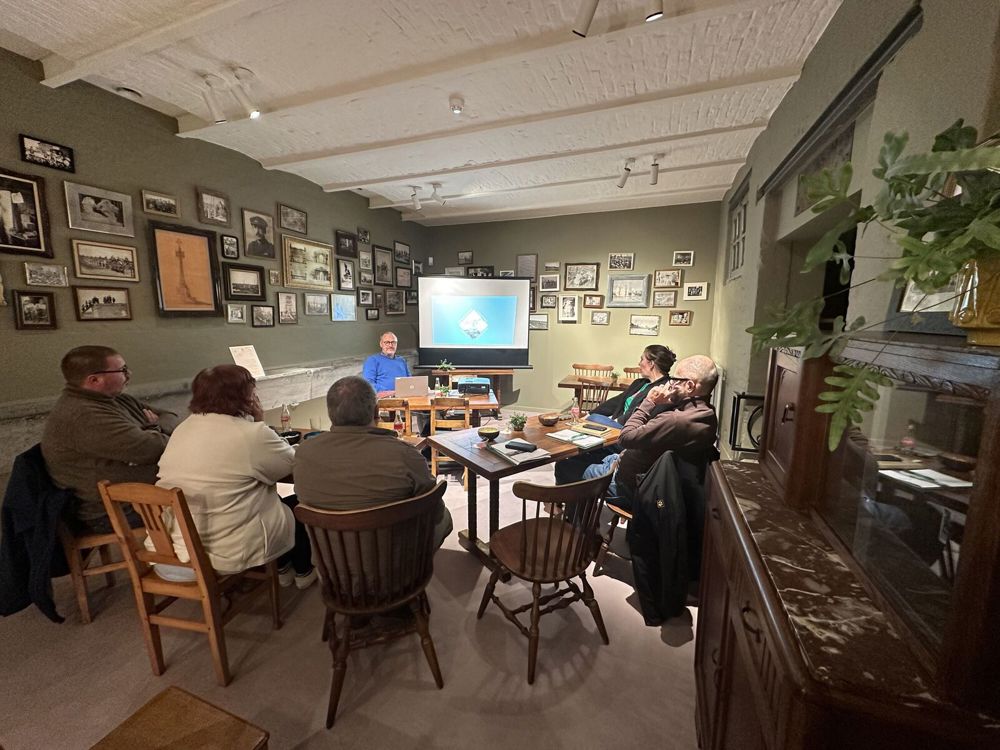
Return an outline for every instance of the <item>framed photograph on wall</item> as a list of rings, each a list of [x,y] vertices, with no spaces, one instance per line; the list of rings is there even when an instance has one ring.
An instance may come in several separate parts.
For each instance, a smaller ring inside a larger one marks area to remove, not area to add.
[[[554,309],[557,307],[558,301],[557,295],[553,294],[540,294],[539,308],[544,309]]]
[[[277,292],[278,324],[298,324],[298,306],[297,308],[298,297],[297,293],[291,292]]]
[[[95,187],[82,185],[66,181],[64,187],[67,206],[69,228],[132,237],[134,232],[132,209],[132,199],[130,195]]]
[[[686,282],[683,287],[683,299],[687,301],[692,301],[707,300],[709,295],[709,282]]]
[[[565,263],[564,268],[564,291],[594,291],[598,290],[599,263]]]
[[[143,189],[141,192],[142,208],[145,213],[161,215],[171,217],[179,217],[179,203],[176,196]]]
[[[402,315],[406,313],[405,290],[387,289],[385,292],[385,305],[386,315]]]
[[[681,288],[682,271],[678,269],[661,269],[654,271],[653,279],[653,289],[674,288]]]
[[[358,257],[358,266],[360,270],[373,271],[373,260],[372,251],[370,250],[359,250]]]
[[[358,305],[365,307],[374,306],[374,297],[372,289],[359,288],[357,292],[358,298]]]
[[[457,256],[457,261],[459,265],[471,265],[473,262],[473,251],[469,250],[465,251],[458,251]]]
[[[604,310],[596,311],[591,311],[591,325],[610,325],[610,312]]]
[[[22,161],[72,173],[75,172],[75,162],[73,148],[49,142],[24,134],[19,134],[19,141]]]
[[[529,330],[548,330],[549,326],[549,315],[546,313],[538,313],[536,314],[529,314],[529,319],[528,326]]]
[[[508,270],[500,270],[497,274],[499,278],[515,278],[515,272],[512,268]]]
[[[330,292],[334,290],[333,271],[333,246],[285,234],[282,237],[282,259],[284,286],[288,287]],[[351,267],[351,276],[350,280],[353,286],[353,262],[347,261]]]
[[[424,273],[424,269],[423,262],[415,259],[412,262],[412,274],[415,276],[421,275]]]
[[[96,286],[74,286],[72,287],[74,299],[76,317],[77,321],[106,321],[119,320],[123,321],[132,320],[132,313],[128,289]]]
[[[304,314],[307,316],[326,316],[330,314],[330,297],[324,293],[310,293],[306,292],[304,295]]]
[[[674,310],[669,313],[668,324],[671,326],[690,326],[692,319],[692,311],[684,310]]]
[[[344,294],[336,293],[331,295],[332,305],[332,320],[336,322],[348,322],[357,320],[357,301],[354,294]]]
[[[560,291],[560,276],[557,272],[550,274],[542,274],[538,277],[539,283],[539,290],[544,293]]]
[[[273,286],[281,286],[281,274],[279,270],[275,269],[268,269],[268,283]]]
[[[444,274],[445,276],[458,277],[463,277],[466,275],[465,270],[466,266],[454,266],[452,267],[446,267]]]
[[[396,287],[408,289],[412,287],[412,282],[411,269],[407,267],[397,266],[395,269],[395,281]]]
[[[52,258],[54,254],[51,244],[45,200],[45,185],[42,177],[21,174],[0,168],[0,193],[3,203],[10,208],[0,211],[0,251],[15,254],[24,254]]]
[[[536,252],[529,254],[520,254],[516,255],[515,274],[518,277],[534,279],[537,275],[537,266],[538,256]]]
[[[135,247],[81,240],[72,240],[72,250],[75,274],[79,278],[85,278],[135,282],[139,281],[136,252]]]
[[[244,254],[249,257],[258,257],[275,258],[275,241],[274,218],[268,214],[247,209],[242,210],[244,241]]]
[[[388,286],[392,286],[393,282],[392,272],[393,264],[393,252],[389,248],[373,245],[374,259],[374,283],[377,285]]]
[[[629,335],[652,336],[659,336],[661,316],[657,315],[634,315],[630,315],[629,330]]]
[[[380,314],[378,309],[374,307],[370,307],[365,309],[365,319],[368,321],[378,321],[380,317]]]
[[[406,301],[405,299],[407,305],[415,305],[419,303],[419,298],[418,291],[414,289],[407,289],[406,292]]]
[[[192,227],[150,221],[148,225],[150,234],[150,250],[156,291],[158,313],[163,317],[184,316],[216,316],[222,314],[221,290],[219,265],[214,246],[216,234],[210,231]]]
[[[694,263],[694,252],[686,250],[684,251],[673,251],[673,261],[671,265],[681,267],[693,267]]]
[[[31,286],[54,287],[69,287],[68,271],[66,266],[35,262],[24,262],[25,284]]]
[[[259,327],[275,327],[274,306],[268,305],[251,305],[251,326],[256,328]]]
[[[370,233],[368,229],[360,226],[358,226],[356,231],[358,243],[366,245],[370,244]]]
[[[587,294],[583,296],[583,308],[600,308],[604,306],[604,295],[596,294]]]
[[[220,235],[220,244],[222,257],[233,260],[239,260],[239,241],[238,237],[231,235]]]
[[[465,268],[467,277],[482,278],[494,278],[494,266],[469,266]]]
[[[559,323],[577,323],[579,320],[579,297],[575,295],[559,295],[558,320]]]
[[[342,230],[335,230],[335,239],[336,255],[348,258],[358,258],[358,241],[356,235]]]
[[[358,273],[358,278],[359,284],[370,286],[374,285],[374,275],[373,271],[369,270],[360,270]]]
[[[15,319],[15,329],[20,330],[44,330],[57,328],[56,316],[54,302],[54,294],[50,292],[42,292],[13,290],[13,296]]]
[[[649,288],[650,276],[646,274],[619,274],[610,277],[606,307],[648,307],[649,301]]]
[[[226,306],[227,324],[246,324],[246,305],[238,304],[227,304]]]
[[[356,282],[354,261],[349,259],[345,259],[337,258],[337,281],[338,289],[342,291],[352,291],[356,289]]]
[[[199,223],[218,225],[227,227],[231,225],[231,210],[229,197],[225,194],[214,190],[196,187],[196,200]]]
[[[672,308],[676,307],[677,299],[677,290],[669,290],[667,291],[654,291],[652,307]]]
[[[280,203],[277,203],[279,228],[301,234],[307,234],[308,220],[307,213],[299,209]]]
[[[404,265],[409,266],[411,261],[410,249],[410,245],[399,241],[394,241],[394,258],[395,262]]]
[[[264,268],[257,266],[222,262],[224,294],[227,300],[251,300],[262,301],[266,300],[266,292],[264,280]]]
[[[635,254],[630,252],[609,252],[608,271],[627,271],[634,270]]]

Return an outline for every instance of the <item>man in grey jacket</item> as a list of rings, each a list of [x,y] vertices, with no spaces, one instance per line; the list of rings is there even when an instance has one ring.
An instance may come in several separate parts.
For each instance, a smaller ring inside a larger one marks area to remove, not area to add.
[[[114,482],[156,482],[158,460],[166,445],[169,434],[179,421],[176,414],[155,409],[122,392],[130,381],[130,371],[123,357],[112,348],[103,346],[81,346],[71,350],[62,359],[61,368],[66,384],[46,423],[41,444],[46,465],[54,483],[60,488],[72,490],[78,501],[72,513],[83,532],[110,533],[112,529],[97,490],[97,482],[104,479]],[[131,526],[142,525],[139,517],[130,509],[127,515]]]

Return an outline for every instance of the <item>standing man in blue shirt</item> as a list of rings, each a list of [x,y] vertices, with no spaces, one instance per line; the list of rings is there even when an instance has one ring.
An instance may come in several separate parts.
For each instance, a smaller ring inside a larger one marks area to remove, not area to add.
[[[368,357],[363,366],[362,376],[376,391],[378,398],[391,397],[395,391],[395,378],[400,377],[409,377],[410,373],[406,361],[396,356],[398,341],[397,336],[392,332],[382,333],[379,343],[381,351]]]

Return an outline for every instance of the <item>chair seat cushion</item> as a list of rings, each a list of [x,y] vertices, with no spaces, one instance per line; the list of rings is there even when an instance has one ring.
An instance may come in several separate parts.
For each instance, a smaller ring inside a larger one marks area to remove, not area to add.
[[[569,523],[558,518],[548,517],[519,522],[498,530],[490,539],[491,552],[501,563],[516,576],[531,581],[552,582],[579,575],[594,558],[600,546],[600,537],[596,536],[588,541],[583,539],[583,534]],[[524,541],[525,555],[522,564],[522,537]],[[582,548],[586,553],[581,557],[578,553]]]

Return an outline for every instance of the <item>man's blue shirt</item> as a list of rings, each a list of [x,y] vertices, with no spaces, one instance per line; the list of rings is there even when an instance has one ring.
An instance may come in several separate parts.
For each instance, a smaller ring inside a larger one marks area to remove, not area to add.
[[[371,384],[377,393],[384,391],[395,391],[395,378],[411,376],[405,360],[398,356],[391,358],[379,352],[368,357],[363,365],[362,377]]]

